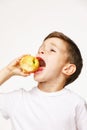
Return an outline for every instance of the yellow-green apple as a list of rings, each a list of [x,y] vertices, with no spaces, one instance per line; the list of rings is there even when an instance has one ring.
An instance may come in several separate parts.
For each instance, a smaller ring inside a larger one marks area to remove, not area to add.
[[[39,66],[39,62],[38,58],[35,57],[30,55],[26,55],[22,57],[19,63],[20,67],[24,73],[32,73],[38,70]]]

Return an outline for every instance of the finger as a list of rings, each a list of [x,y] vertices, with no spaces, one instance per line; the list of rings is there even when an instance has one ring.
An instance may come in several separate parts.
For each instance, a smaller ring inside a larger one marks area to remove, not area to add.
[[[30,76],[30,73],[25,73],[21,72],[20,75],[25,77]]]

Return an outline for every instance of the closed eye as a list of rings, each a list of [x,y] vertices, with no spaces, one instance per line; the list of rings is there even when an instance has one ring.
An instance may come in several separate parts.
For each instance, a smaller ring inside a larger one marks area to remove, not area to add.
[[[57,52],[53,49],[52,49],[49,51],[55,52]]]

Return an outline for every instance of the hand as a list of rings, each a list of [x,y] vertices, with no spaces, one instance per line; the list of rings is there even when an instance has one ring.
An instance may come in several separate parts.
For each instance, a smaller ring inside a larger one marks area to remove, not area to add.
[[[10,72],[12,75],[16,75],[23,76],[25,77],[30,75],[30,73],[24,73],[20,67],[19,64],[20,60],[24,55],[20,57],[15,59],[9,64],[8,64],[7,68]]]

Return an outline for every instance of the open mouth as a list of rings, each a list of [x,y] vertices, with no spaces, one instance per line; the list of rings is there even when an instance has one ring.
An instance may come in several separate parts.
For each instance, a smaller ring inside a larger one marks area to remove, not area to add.
[[[45,61],[40,57],[37,57],[37,58],[39,61],[39,67],[45,67],[46,65]]]

